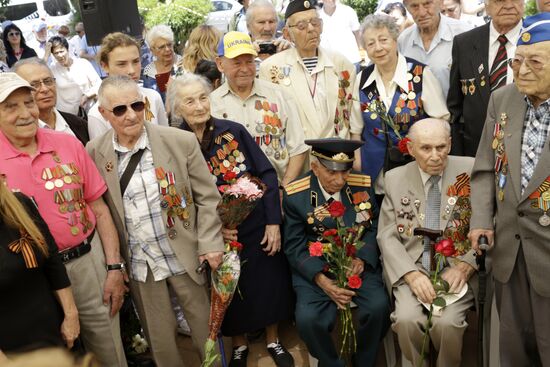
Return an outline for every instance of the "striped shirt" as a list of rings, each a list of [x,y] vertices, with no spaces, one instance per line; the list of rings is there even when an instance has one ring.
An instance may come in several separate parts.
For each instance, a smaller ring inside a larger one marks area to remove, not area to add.
[[[126,229],[128,234],[129,262],[130,275],[135,281],[146,282],[147,268],[151,269],[155,282],[186,272],[184,268],[177,259],[169,242],[160,204],[160,196],[150,144],[145,129],[132,150],[119,145],[115,136],[113,140],[114,149],[118,154],[118,174],[120,179],[126,168],[132,155],[141,149],[145,150],[130,180],[123,197]]]
[[[317,66],[318,61],[318,57],[316,55],[315,57],[305,58],[302,59],[303,62],[308,71],[311,73],[316,66]]]

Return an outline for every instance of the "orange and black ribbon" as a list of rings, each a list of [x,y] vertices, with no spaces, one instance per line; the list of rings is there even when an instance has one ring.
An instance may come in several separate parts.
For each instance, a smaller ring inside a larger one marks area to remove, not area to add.
[[[20,230],[21,238],[15,241],[8,245],[8,249],[15,253],[22,253],[25,263],[26,267],[30,269],[33,268],[37,268],[38,266],[36,258],[31,241],[33,241],[24,230]]]

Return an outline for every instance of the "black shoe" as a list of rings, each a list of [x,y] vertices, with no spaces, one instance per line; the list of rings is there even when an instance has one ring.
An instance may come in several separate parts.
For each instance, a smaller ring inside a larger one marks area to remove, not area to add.
[[[247,358],[249,351],[249,350],[247,346],[240,346],[236,348],[233,348],[232,356],[229,365],[229,367],[247,367]]]
[[[292,356],[277,339],[277,343],[272,343],[268,345],[267,349],[274,361],[277,367],[294,367],[294,360]]]

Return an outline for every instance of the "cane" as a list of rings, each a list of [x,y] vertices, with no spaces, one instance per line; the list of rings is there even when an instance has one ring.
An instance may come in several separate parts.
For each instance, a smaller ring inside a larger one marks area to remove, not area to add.
[[[435,270],[434,253],[435,252],[433,244],[438,238],[442,236],[443,232],[441,230],[437,230],[423,227],[418,227],[414,229],[413,234],[416,236],[422,236],[429,239],[431,251],[430,256],[430,270],[433,271]],[[430,337],[429,344],[429,353],[428,351],[429,356],[428,358],[430,367],[435,365],[435,350]]]
[[[485,235],[481,235],[478,240],[480,252],[476,257],[476,262],[478,266],[478,316],[478,367],[483,367],[484,363],[484,350],[483,346],[484,342],[483,334],[484,324],[484,310],[486,295],[487,277],[485,260],[486,258],[486,252],[489,247],[487,238]]]

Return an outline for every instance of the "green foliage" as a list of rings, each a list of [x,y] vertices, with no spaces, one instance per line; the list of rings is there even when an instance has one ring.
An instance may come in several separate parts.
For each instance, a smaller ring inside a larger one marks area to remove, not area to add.
[[[148,8],[149,10],[143,12],[145,19],[146,26],[150,28],[155,25],[164,24],[170,26],[174,33],[176,42],[183,43],[187,38],[190,32],[197,26],[204,23],[207,14],[211,11],[212,7],[210,0],[175,0],[162,4],[158,4],[158,2],[149,0],[140,0],[140,12],[141,10],[141,3],[157,3],[152,7]]]
[[[525,4],[525,16],[530,16],[535,14],[539,12],[538,11],[536,5],[536,0],[528,0]]]
[[[375,12],[378,2],[377,0],[343,0],[343,3],[353,8],[357,13],[360,23],[366,16]]]

